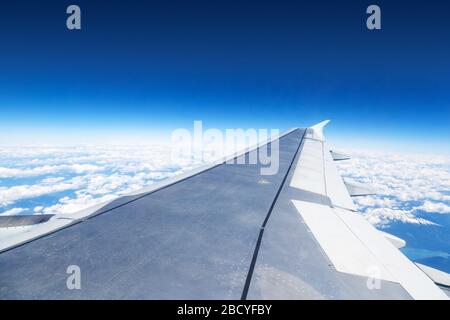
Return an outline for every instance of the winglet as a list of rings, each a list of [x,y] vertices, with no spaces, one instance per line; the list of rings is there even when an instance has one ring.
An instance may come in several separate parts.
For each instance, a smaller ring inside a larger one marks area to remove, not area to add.
[[[324,141],[323,129],[330,121],[331,120],[326,120],[310,127],[313,131],[313,138],[319,140]]]

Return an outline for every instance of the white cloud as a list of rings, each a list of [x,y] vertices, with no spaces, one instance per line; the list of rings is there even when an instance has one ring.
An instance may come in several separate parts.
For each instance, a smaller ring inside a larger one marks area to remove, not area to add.
[[[62,181],[65,179],[62,177],[48,177],[50,178],[46,178],[41,181],[41,183],[46,184],[54,184]]]
[[[394,199],[390,199],[385,197],[367,196],[363,197],[358,197],[354,198],[354,202],[361,206],[376,207],[374,206],[381,207],[395,207],[399,205],[398,201]]]
[[[422,205],[415,208],[417,210],[421,210],[430,213],[436,213],[445,214],[450,213],[450,206],[443,203],[439,203],[431,201],[426,200]]]
[[[55,184],[46,184],[24,185],[15,186],[7,188],[3,187],[0,187],[0,206],[4,206],[9,205],[19,200],[39,197],[45,195],[64,191],[77,189],[81,187],[84,183],[82,177],[75,177],[68,182],[64,182]]]
[[[107,199],[133,192],[162,179],[178,174],[203,164],[190,158],[184,158],[175,163],[171,161],[171,149],[169,144],[165,145],[137,146],[93,146],[71,147],[42,147],[38,148],[4,147],[0,149],[0,207],[10,205],[26,199],[33,199],[34,206],[29,209],[38,213],[42,212],[65,213],[96,204]],[[34,183],[27,179],[27,184],[12,183],[12,186],[1,186],[2,180],[24,178],[41,177]],[[61,192],[66,193],[68,197],[63,197],[55,204],[48,196]],[[45,196],[47,200],[39,202]]]
[[[339,170],[344,177],[356,180],[374,187],[378,191],[376,196],[358,198],[354,199],[360,210],[369,221],[376,225],[384,225],[394,221],[400,221],[406,223],[432,224],[433,223],[417,216],[420,210],[429,213],[450,213],[450,193],[450,158],[442,156],[406,155],[369,151],[363,152],[347,151],[346,153],[352,155],[352,160],[337,162]]]
[[[3,216],[16,215],[28,210],[29,209],[21,208],[12,208],[14,209],[10,209],[1,213],[0,214],[1,215]]]
[[[95,205],[103,203],[117,198],[117,196],[109,194],[98,198],[94,198],[93,196],[85,194],[78,194],[77,198],[64,197],[59,200],[59,203],[46,208],[42,211],[46,214],[69,214],[77,212]]]
[[[65,165],[51,166],[47,165],[39,167],[22,169],[18,168],[14,168],[0,167],[0,178],[23,177],[39,176],[48,174],[52,174],[57,173],[63,171],[71,171],[79,174],[87,172],[100,171],[104,169],[100,166],[89,164],[73,164],[71,165]]]
[[[416,217],[410,210],[393,209],[385,207],[387,208],[368,208],[364,211],[363,216],[371,223],[375,225],[381,226],[386,225],[393,221],[399,221],[405,223],[419,224],[428,225],[434,225],[436,224],[425,219]]]

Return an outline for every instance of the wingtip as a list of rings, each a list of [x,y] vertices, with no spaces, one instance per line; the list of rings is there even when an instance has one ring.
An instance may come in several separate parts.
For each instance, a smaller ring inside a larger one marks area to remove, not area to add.
[[[331,120],[325,120],[323,121],[322,121],[310,127],[313,129],[317,129],[319,128],[323,129]]]
[[[309,128],[313,130],[315,138],[319,140],[324,140],[324,136],[323,131],[324,127],[331,121],[329,120],[325,120],[312,126]]]

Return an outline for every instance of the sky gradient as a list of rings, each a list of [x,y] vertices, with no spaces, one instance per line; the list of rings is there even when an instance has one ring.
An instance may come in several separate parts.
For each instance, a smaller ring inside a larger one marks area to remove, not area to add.
[[[162,137],[179,127],[191,128],[194,120],[203,120],[205,127],[230,128],[286,128],[310,125],[325,119],[333,119],[327,134],[339,144],[354,146],[374,146],[450,154],[448,143],[450,136],[450,3],[443,1],[312,1],[308,4],[301,1],[112,1],[20,1],[3,3],[0,12],[0,144],[55,143],[80,143],[140,141],[149,136]],[[66,27],[66,6],[77,3],[82,9],[82,31],[69,31]],[[366,7],[374,2],[382,8],[382,30],[370,31],[366,28]]]

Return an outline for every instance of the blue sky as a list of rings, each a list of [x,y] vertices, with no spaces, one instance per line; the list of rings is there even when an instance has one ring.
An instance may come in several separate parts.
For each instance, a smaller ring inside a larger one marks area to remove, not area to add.
[[[367,1],[315,1],[309,4],[298,1],[110,1],[48,1],[18,1],[2,4],[0,15],[0,143],[85,143],[118,138],[141,139],[145,136],[165,136],[178,127],[191,128],[193,120],[203,120],[205,126],[223,128],[286,128],[308,125],[329,118],[334,121],[327,134],[339,144],[355,146],[374,146],[448,153],[450,102],[450,4],[443,1],[376,1],[382,11],[382,31],[370,31],[365,28]],[[65,26],[65,8],[75,2],[82,9],[82,31],[68,31]]]

